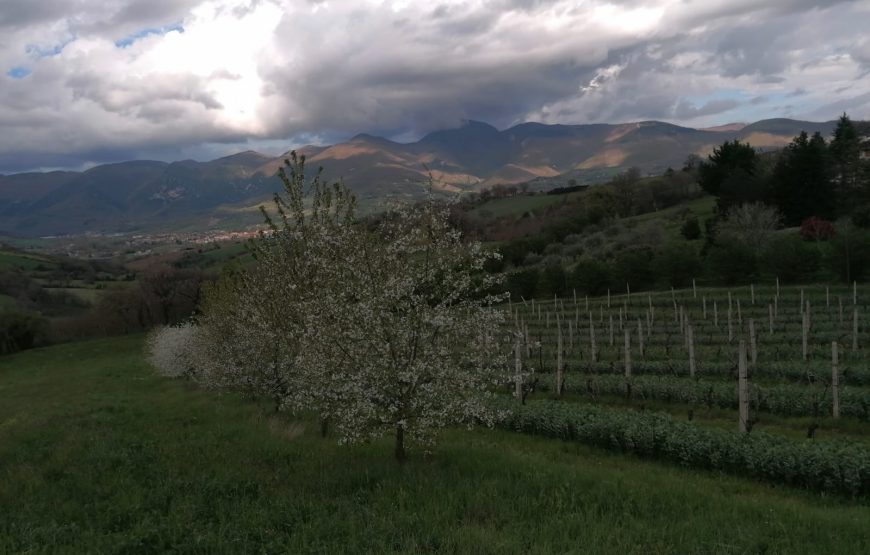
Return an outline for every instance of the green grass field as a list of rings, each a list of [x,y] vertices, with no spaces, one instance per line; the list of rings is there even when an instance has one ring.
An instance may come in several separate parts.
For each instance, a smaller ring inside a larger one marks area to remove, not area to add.
[[[244,398],[197,389],[186,383],[155,376],[142,359],[142,337],[123,337],[40,349],[0,358],[0,553],[419,553],[866,553],[870,548],[870,507],[840,497],[825,497],[713,473],[698,472],[617,455],[571,443],[490,430],[450,430],[431,457],[415,452],[403,467],[392,460],[389,441],[343,448],[332,439],[320,439],[316,423],[273,413]]]

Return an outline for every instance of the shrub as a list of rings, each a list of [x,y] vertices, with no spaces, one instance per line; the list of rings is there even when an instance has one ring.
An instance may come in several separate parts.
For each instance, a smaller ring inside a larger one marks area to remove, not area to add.
[[[824,241],[831,239],[837,234],[832,222],[813,216],[803,220],[800,229],[800,234],[805,240]]]
[[[0,354],[8,354],[34,347],[45,332],[46,324],[44,320],[37,315],[11,310],[2,310],[0,314]]]
[[[684,221],[681,227],[681,235],[688,240],[698,240],[701,236],[701,228],[697,216]]]
[[[175,326],[165,326],[157,327],[149,333],[146,342],[146,350],[148,360],[160,374],[169,377],[186,377],[191,375],[193,370],[193,358],[196,329],[194,325],[186,323]]]
[[[702,428],[687,422],[679,422],[667,415],[654,413],[614,412],[592,407],[549,401],[534,401],[523,405],[503,403],[505,409],[510,409],[511,413],[499,423],[501,427],[515,431],[574,441],[638,456],[671,461],[686,467],[723,471],[815,491],[865,497],[870,495],[870,451],[866,446],[841,442],[797,441],[761,433],[743,434],[712,428]]]

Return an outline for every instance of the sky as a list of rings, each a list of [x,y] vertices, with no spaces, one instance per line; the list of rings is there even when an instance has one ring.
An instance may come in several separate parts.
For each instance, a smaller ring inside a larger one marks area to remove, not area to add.
[[[330,144],[364,132],[410,142],[430,131],[458,126],[465,119],[485,121],[501,129],[529,121],[570,124],[659,120],[695,127],[779,117],[825,121],[847,111],[854,119],[870,118],[870,0],[384,0],[0,0],[0,173],[54,169],[81,169],[102,163],[134,159],[210,159],[248,149],[277,154],[304,144]]]

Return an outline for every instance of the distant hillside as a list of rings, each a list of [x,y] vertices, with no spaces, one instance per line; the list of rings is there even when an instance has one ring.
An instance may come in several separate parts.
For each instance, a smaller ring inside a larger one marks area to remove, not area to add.
[[[598,182],[615,172],[634,165],[647,173],[660,173],[668,167],[679,167],[690,153],[705,155],[725,140],[738,139],[763,149],[781,148],[801,131],[831,133],[835,122],[817,123],[773,118],[750,124],[733,124],[702,130],[653,121],[622,124],[565,125],[523,124],[501,131],[483,122],[468,121],[458,128],[433,132],[414,143],[399,143],[364,133],[337,145],[304,147],[298,150],[308,156],[310,166],[323,166],[327,179],[341,179],[370,205],[392,197],[417,198],[424,190],[430,172],[438,189],[453,192],[474,190],[499,184],[516,184],[535,180],[555,187],[570,178],[582,182]],[[177,162],[135,161],[99,166],[84,172],[31,173],[0,176],[0,234],[26,236],[145,231],[159,229],[237,227],[260,222],[255,207],[281,187],[274,175],[284,160],[249,151],[207,162],[187,160]]]

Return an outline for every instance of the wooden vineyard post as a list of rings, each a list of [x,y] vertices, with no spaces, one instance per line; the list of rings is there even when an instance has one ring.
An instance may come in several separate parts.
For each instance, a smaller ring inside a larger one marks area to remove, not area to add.
[[[830,308],[830,293],[829,286],[826,286],[826,308]]]
[[[739,299],[736,300],[737,314],[737,322],[739,327],[742,327],[742,317],[741,304]]]
[[[614,342],[614,334],[613,317],[611,313],[609,316],[609,342],[610,346],[613,346]]]
[[[804,308],[804,290],[802,287],[800,290],[800,308],[802,312]]]
[[[608,287],[607,292],[607,307],[610,308],[611,306],[611,299],[610,290]]]
[[[858,309],[856,306],[853,310],[853,320],[852,343],[852,350],[853,352],[857,351],[858,347]]]
[[[515,395],[519,401],[523,401],[522,391],[523,385],[522,372],[521,333],[516,333],[515,350]]]
[[[573,352],[573,337],[574,335],[572,322],[569,319],[568,324],[568,350],[569,352]]]
[[[630,337],[630,331],[627,329],[624,330],[624,367],[627,391],[629,397],[631,393],[630,384],[632,369],[631,360]]]
[[[642,360],[644,357],[644,336],[642,323],[640,317],[637,320],[637,331],[639,352],[639,356]]]
[[[562,393],[563,377],[563,341],[561,325],[560,321],[557,318],[557,325],[558,329],[557,334],[557,358],[555,382],[556,395],[561,397]]]
[[[802,356],[803,360],[807,360],[808,356],[808,322],[806,313],[802,313]]]
[[[688,349],[689,365],[690,377],[694,378],[696,370],[695,356],[694,343],[693,332],[693,328],[690,324],[687,329]]]
[[[626,286],[627,300],[628,304],[631,304],[631,292],[629,283],[627,281]]]
[[[778,298],[780,295],[780,282],[778,276],[776,279],[776,285],[775,296]]]
[[[573,299],[573,303],[576,310],[577,304],[577,298],[576,289],[572,289]]]
[[[778,296],[774,298],[774,304],[773,302],[774,310],[774,317],[778,317]]]
[[[729,302],[729,306],[727,314],[727,323],[728,339],[729,343],[733,341],[732,313],[730,304]]]
[[[703,318],[706,322],[707,318],[707,308],[706,295],[702,296],[702,308]]]
[[[853,281],[853,306],[857,306],[857,281]]]
[[[546,329],[548,329],[549,331],[550,323],[550,312],[547,312],[546,315]]]
[[[588,313],[589,311],[589,299],[587,294],[585,297],[585,309]]]
[[[751,364],[755,367],[757,360],[757,339],[754,319],[749,318],[749,323],[750,349],[750,354]]]
[[[693,293],[693,298],[696,299],[697,299],[697,292],[696,285],[696,281],[693,277],[692,283]]]
[[[840,325],[842,325],[844,320],[844,313],[843,308],[842,297],[838,295],[839,313],[839,321]]]
[[[739,431],[742,433],[748,433],[749,429],[749,398],[748,383],[747,360],[746,345],[745,340],[740,340],[738,352],[738,393]]]
[[[717,301],[714,300],[713,308],[714,310],[714,326],[718,329],[719,325],[718,318],[718,312]]]
[[[769,334],[772,336],[774,332],[773,329],[774,316],[773,305],[769,303],[768,308],[769,331]]]
[[[750,284],[751,299],[751,303],[754,307],[755,303],[755,293],[754,284]]]
[[[832,394],[832,417],[836,419],[840,417],[839,396],[839,382],[838,359],[838,345],[836,341],[832,341],[832,376],[831,380]]]
[[[592,316],[590,311],[589,314],[589,323],[590,345],[590,357],[592,362],[597,362],[597,353],[595,335],[595,331]]]

